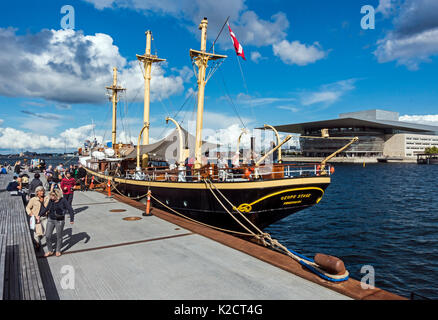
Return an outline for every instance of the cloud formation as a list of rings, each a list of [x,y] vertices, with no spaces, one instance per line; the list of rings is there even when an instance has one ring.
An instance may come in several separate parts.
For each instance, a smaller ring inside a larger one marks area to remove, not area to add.
[[[355,90],[355,83],[358,79],[349,79],[347,80],[343,80],[321,86],[319,90],[311,92],[308,92],[301,94],[301,104],[305,106],[316,104],[323,104],[327,106],[332,104],[337,101],[343,96],[350,91]]]
[[[68,149],[80,147],[86,139],[91,139],[92,133],[93,125],[87,125],[76,128],[71,128],[66,130],[56,137],[49,137],[46,135],[32,133],[8,127],[4,128],[0,127],[0,143],[1,149],[10,149],[14,150],[21,149],[31,150],[46,149],[64,149],[67,145]]]
[[[385,37],[377,42],[377,48],[374,53],[380,63],[396,61],[398,65],[404,65],[411,70],[418,70],[420,63],[431,61],[431,57],[438,55],[438,1],[434,0],[406,0],[401,4],[397,1],[381,1],[378,7],[382,7],[382,13],[393,12],[395,16],[393,20],[394,29],[387,33]]]
[[[404,115],[399,117],[400,122],[401,121],[414,123],[418,123],[427,125],[438,126],[438,114],[434,114],[430,115]]]
[[[242,44],[260,46],[269,45],[279,40],[283,39],[286,35],[285,30],[289,27],[289,23],[284,13],[280,12],[272,16],[270,20],[266,20],[260,19],[254,11],[248,10],[244,0],[167,0],[163,1],[149,0],[83,0],[94,5],[96,9],[101,10],[109,8],[113,9],[122,8],[128,8],[142,13],[146,15],[155,14],[170,16],[176,18],[185,27],[199,38],[199,31],[196,27],[205,16],[209,20],[208,35],[210,39],[215,38],[228,16],[230,17],[229,22],[232,26],[234,32]],[[227,48],[232,48],[231,41],[226,30],[224,30],[222,37],[217,41]]]
[[[237,38],[244,48],[248,46],[260,47],[267,46],[273,46],[274,54],[280,57],[283,62],[303,66],[316,61],[325,57],[327,53],[322,50],[317,42],[312,45],[306,45],[296,41],[291,42],[285,41],[290,24],[285,12],[278,12],[267,19],[260,18],[257,13],[249,9],[246,4],[246,0],[168,0],[164,1],[144,0],[83,0],[94,5],[96,9],[102,10],[106,9],[127,8],[141,12],[146,15],[153,14],[160,14],[174,17],[198,38],[200,34],[197,26],[203,17],[207,17],[209,22],[208,33],[209,39],[215,38],[227,17],[230,17],[229,22]],[[234,50],[226,27],[217,43],[225,49]],[[253,52],[250,59],[256,62],[260,61],[261,56],[259,52]]]
[[[43,30],[35,34],[17,35],[14,28],[0,28],[0,40],[2,47],[0,54],[0,94],[5,96],[18,97],[30,97],[39,98],[60,103],[60,108],[76,103],[97,103],[105,101],[105,86],[112,84],[112,69],[115,65],[120,71],[120,78],[127,89],[127,94],[130,98],[143,87],[143,76],[137,61],[128,61],[120,55],[119,50],[109,35],[101,33],[93,35],[85,35],[81,31],[67,30]],[[184,80],[177,72],[173,75],[166,75],[166,70],[161,66],[154,66],[151,84],[151,99],[166,98],[174,94],[182,92]],[[143,96],[139,95],[138,100]]]
[[[310,45],[303,44],[298,41],[289,42],[288,40],[283,40],[278,43],[273,45],[273,49],[274,55],[278,56],[284,63],[289,64],[295,64],[300,66],[304,66],[315,62],[326,57],[327,53],[321,49],[321,46],[316,41],[314,44]]]

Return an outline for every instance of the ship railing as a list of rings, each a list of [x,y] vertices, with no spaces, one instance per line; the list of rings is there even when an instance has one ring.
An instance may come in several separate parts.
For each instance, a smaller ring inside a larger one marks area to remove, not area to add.
[[[330,176],[333,172],[332,166],[328,165],[323,167],[319,164],[304,165],[288,164],[275,164],[273,165],[256,167],[252,166],[248,166],[228,168],[219,168],[216,166],[207,166],[197,170],[188,167],[184,167],[173,169],[166,167],[158,167],[148,168],[140,172],[131,171],[125,174],[126,179],[150,181],[196,182],[200,182],[207,177],[213,181],[220,182],[232,182],[256,180],[268,180],[285,179],[309,177]]]

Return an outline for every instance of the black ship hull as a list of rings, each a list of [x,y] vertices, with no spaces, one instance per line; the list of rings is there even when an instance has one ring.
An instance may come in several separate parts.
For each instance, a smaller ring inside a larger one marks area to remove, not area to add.
[[[245,232],[244,228],[225,210],[217,198],[226,206],[229,212],[233,212],[234,217],[246,225],[248,225],[233,208],[234,206],[259,228],[262,229],[290,215],[314,205],[320,201],[326,188],[330,183],[330,177],[323,176],[259,181],[229,182],[216,182],[212,188],[203,182],[166,182],[132,180],[106,176],[87,169],[90,175],[105,181],[110,179],[118,192],[131,198],[144,199],[149,189],[153,196],[151,200],[152,206],[173,213],[168,207],[191,219],[219,228],[241,232]],[[152,199],[157,198],[162,204]],[[224,197],[233,205],[228,204]]]

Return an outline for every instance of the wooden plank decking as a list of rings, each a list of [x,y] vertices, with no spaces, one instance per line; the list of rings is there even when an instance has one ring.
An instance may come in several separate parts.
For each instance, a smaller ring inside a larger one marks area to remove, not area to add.
[[[1,298],[5,300],[38,300],[45,299],[45,293],[30,233],[27,214],[25,212],[23,201],[21,196],[11,196],[9,192],[5,190],[7,185],[12,179],[12,174],[0,175],[0,272]]]

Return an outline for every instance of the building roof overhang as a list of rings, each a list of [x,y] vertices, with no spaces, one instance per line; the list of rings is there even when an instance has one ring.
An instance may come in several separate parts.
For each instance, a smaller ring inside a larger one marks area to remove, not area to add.
[[[329,129],[334,128],[343,128],[364,127],[380,129],[392,129],[415,133],[426,132],[430,134],[437,134],[438,130],[438,126],[433,126],[414,123],[410,123],[398,121],[384,120],[367,120],[355,118],[338,118],[340,119],[335,119],[302,123],[279,125],[273,126],[279,131],[293,133],[303,133],[307,130],[312,129],[320,129],[325,128]],[[257,129],[263,129],[262,127]]]

